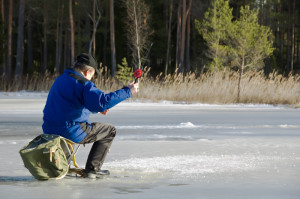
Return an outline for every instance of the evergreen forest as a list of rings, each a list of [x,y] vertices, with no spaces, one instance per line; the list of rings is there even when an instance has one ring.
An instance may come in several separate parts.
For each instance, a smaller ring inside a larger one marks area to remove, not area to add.
[[[159,0],[151,1],[137,0],[0,0],[0,91],[33,90],[49,90],[55,78],[63,72],[65,68],[72,66],[77,55],[83,52],[91,53],[99,61],[99,69],[102,75],[96,81],[101,89],[111,90],[130,80],[133,71],[139,67],[145,72],[141,85],[145,88],[139,97],[172,100],[197,101],[215,103],[247,102],[258,103],[282,103],[299,104],[300,40],[300,1],[292,0]],[[179,88],[191,93],[188,100],[175,92]],[[210,91],[215,86],[214,94]]]

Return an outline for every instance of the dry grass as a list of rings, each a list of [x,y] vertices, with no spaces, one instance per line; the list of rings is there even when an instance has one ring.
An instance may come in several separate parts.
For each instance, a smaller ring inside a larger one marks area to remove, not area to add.
[[[156,101],[157,100],[183,101],[190,102],[213,103],[220,104],[237,103],[238,81],[238,74],[235,72],[215,72],[203,74],[197,77],[194,73],[190,73],[184,76],[181,74],[170,75],[163,78],[159,76],[155,78],[146,77],[142,79],[139,97]],[[241,90],[240,103],[255,103],[278,104],[287,104],[300,105],[300,76],[290,76],[286,78],[275,73],[270,74],[269,78],[266,78],[263,73],[249,72],[243,75],[241,83]]]
[[[155,101],[165,100],[174,101],[184,101],[188,103],[198,102],[201,103],[226,104],[231,103],[237,103],[238,74],[235,72],[218,72],[202,74],[198,76],[194,73],[189,73],[184,76],[181,74],[175,74],[164,77],[161,74],[154,78],[149,75],[150,69],[145,69],[143,77],[141,81],[139,94],[133,98],[148,99]],[[300,76],[294,76],[284,77],[275,73],[270,74],[269,78],[266,78],[263,73],[248,72],[242,76],[241,87],[240,103],[252,103],[275,104],[292,104],[300,107]],[[0,80],[0,90],[5,91],[16,91],[20,90],[35,91],[48,91],[56,77],[47,73],[43,77],[39,75],[27,76],[23,77],[22,81],[14,81],[8,84],[3,76]],[[103,75],[95,80],[97,87],[105,91],[113,91],[123,86],[120,82],[115,79],[110,78],[108,68],[100,68]]]
[[[0,91],[10,92],[21,91],[19,90],[34,91],[49,91],[53,83],[56,78],[56,76],[49,74],[51,73],[45,73],[43,76],[37,73],[30,76],[28,75],[25,76],[20,79],[15,79],[9,82],[7,81],[6,80],[5,76],[1,76],[0,81]]]

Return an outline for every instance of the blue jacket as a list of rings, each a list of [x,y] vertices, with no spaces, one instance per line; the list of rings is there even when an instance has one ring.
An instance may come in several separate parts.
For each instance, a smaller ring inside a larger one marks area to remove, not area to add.
[[[111,108],[122,101],[132,96],[130,88],[126,87],[111,93],[105,94],[95,86],[95,84],[88,80],[81,74],[71,69],[66,69],[62,75],[57,78],[53,84],[48,96],[45,107],[43,111],[44,114],[42,127],[45,134],[56,134],[64,137],[78,143],[87,135],[81,128],[79,124],[84,122],[89,123],[89,117],[91,112],[94,113],[103,112],[106,110]]]

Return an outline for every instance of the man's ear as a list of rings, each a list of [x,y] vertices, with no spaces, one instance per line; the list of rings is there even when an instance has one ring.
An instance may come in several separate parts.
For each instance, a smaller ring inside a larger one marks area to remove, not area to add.
[[[88,70],[92,77],[94,76],[95,72],[96,71],[92,69],[88,69]]]
[[[88,73],[88,70],[87,70],[83,72],[83,75],[86,77]]]

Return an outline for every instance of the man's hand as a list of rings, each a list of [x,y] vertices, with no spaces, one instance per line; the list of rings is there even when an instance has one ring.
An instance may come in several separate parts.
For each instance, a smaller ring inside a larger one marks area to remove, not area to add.
[[[134,82],[134,81],[130,83],[129,82],[128,86],[130,89],[133,95],[134,94],[138,92],[138,86],[139,84]]]
[[[109,110],[108,108],[107,110],[106,110],[103,112],[98,112],[104,115],[106,115]]]

